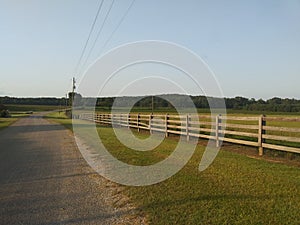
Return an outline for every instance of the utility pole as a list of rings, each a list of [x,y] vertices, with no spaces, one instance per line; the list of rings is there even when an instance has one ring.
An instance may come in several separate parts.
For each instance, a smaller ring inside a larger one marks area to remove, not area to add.
[[[75,94],[76,84],[75,86],[76,82],[75,77],[73,77],[72,82],[72,92],[70,101],[70,105],[71,107],[74,101]]]
[[[152,114],[154,110],[154,96],[152,94],[152,102],[151,104]]]
[[[72,82],[72,92],[73,96],[76,88],[75,83],[76,85],[76,82],[75,77],[73,77]]]

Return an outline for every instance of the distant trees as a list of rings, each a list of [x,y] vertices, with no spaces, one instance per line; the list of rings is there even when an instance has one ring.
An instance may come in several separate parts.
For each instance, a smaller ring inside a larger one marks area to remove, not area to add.
[[[250,99],[238,96],[234,98],[225,98],[225,102],[227,109],[232,109],[254,111],[289,112],[300,112],[300,100],[287,98],[283,99],[277,97],[267,100],[260,99],[256,100],[252,98]],[[37,105],[66,105],[70,105],[73,98],[72,93],[69,94],[68,102],[66,98],[30,98],[0,97],[0,103],[5,104]],[[74,93],[74,102],[76,106],[94,106],[106,108],[111,108],[116,98],[114,97],[88,98],[84,98],[78,93]],[[154,96],[154,104],[155,108],[173,108],[172,104],[163,98],[171,99],[172,103],[180,107],[190,107],[193,105],[187,105],[186,98],[189,96],[173,94],[171,95],[162,95]],[[223,99],[203,96],[190,96],[196,108],[201,108],[206,109],[210,107],[218,107],[221,100]],[[119,97],[118,99],[120,103],[127,103],[131,101],[135,102],[135,107],[151,108],[152,102],[152,96],[146,96],[142,98],[138,97]]]
[[[0,111],[8,109],[7,108],[5,105],[1,104],[0,105]]]
[[[101,107],[106,107],[111,108],[115,99],[114,97],[107,97],[105,98],[97,98],[96,102],[96,106]]]
[[[289,98],[283,99],[276,97],[275,97],[266,101],[260,99],[257,101],[253,102],[246,107],[244,109],[252,111],[263,111],[282,112],[300,112],[300,100],[292,99],[287,99]]]
[[[5,105],[1,104],[0,105],[0,117],[11,117],[10,113],[9,113],[8,109]]]
[[[68,97],[68,105],[71,106],[73,105],[74,102],[74,106],[81,106],[82,104],[82,98],[81,94],[75,92],[73,93],[74,92],[69,92],[68,95],[69,99]]]
[[[24,98],[10,97],[6,96],[4,97],[0,97],[0,102],[3,104],[11,104],[30,105],[65,105],[65,98],[49,98],[45,97],[35,98]]]

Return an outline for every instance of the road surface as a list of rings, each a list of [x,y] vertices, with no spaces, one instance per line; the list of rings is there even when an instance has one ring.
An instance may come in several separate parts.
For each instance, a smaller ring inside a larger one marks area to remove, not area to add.
[[[133,210],[127,209],[115,209],[112,204],[116,197],[113,194],[113,185],[103,184],[103,179],[91,169],[80,155],[70,131],[66,130],[63,126],[51,123],[44,119],[41,114],[21,119],[9,127],[0,132],[0,224],[90,224],[121,224],[133,222],[137,224],[142,223],[142,218],[135,217],[132,221],[133,214]]]

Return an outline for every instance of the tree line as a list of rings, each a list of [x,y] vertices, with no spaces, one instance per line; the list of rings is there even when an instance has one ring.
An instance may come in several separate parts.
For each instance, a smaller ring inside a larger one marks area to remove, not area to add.
[[[135,107],[147,108],[151,109],[153,103],[155,108],[174,108],[174,105],[181,107],[193,106],[193,104],[200,109],[207,109],[211,107],[218,107],[218,102],[223,100],[219,98],[200,96],[189,96],[176,94],[151,96],[135,97],[118,97],[117,102],[116,97],[86,98],[77,93],[74,95],[74,103],[78,106],[95,106],[105,108],[111,108],[115,101],[121,106],[132,102]],[[300,112],[300,100],[294,99],[275,97],[267,100],[259,99],[257,100],[253,98],[249,99],[244,97],[237,97],[233,98],[225,98],[226,109],[231,109],[253,111],[283,112]],[[0,104],[33,105],[46,105],[67,106],[72,104],[72,96],[70,93],[69,98],[53,98],[49,97],[31,98],[4,97],[0,97]],[[187,98],[193,99],[189,104],[187,104]]]

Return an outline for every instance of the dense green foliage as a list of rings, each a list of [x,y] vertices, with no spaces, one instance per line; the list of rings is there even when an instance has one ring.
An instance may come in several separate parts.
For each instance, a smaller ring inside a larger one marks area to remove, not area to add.
[[[284,98],[286,99],[275,97],[268,100],[264,100],[260,99],[258,100],[241,97],[237,97],[233,98],[225,98],[226,109],[254,111],[283,112],[300,112],[300,100]],[[5,104],[32,105],[70,105],[69,99],[63,98],[26,98],[4,97],[0,97],[0,103]],[[172,109],[174,104],[178,107],[192,107],[192,104],[188,105],[186,100],[188,96],[171,94],[173,95],[158,95],[153,97],[153,106],[157,109]],[[111,108],[117,98],[113,97],[91,98],[81,97],[81,95],[76,93],[74,103],[79,106],[93,106],[95,105],[99,108]],[[220,106],[219,102],[223,99],[201,96],[190,96],[195,106],[200,109],[216,108]],[[120,104],[124,103],[137,102],[133,105],[137,108],[152,109],[152,96],[145,96],[143,97],[122,97],[118,98]],[[172,104],[168,101],[164,99],[171,99]]]
[[[25,105],[65,105],[66,103],[66,98],[50,98],[46,97],[32,98],[24,98],[10,97],[6,96],[4,97],[0,97],[0,103],[5,104]]]
[[[2,104],[0,104],[0,117],[2,117],[6,118],[10,117],[10,114],[7,108],[7,107]]]
[[[265,101],[261,99],[257,100],[253,99],[249,99],[241,97],[237,97],[233,98],[227,98],[225,99],[226,103],[226,107],[229,109],[241,109],[251,111],[260,111],[281,112],[300,112],[300,100],[293,99],[289,99],[287,98],[283,99],[276,97],[273,98]]]
[[[12,105],[6,105],[8,110],[11,112],[18,112],[27,113],[31,114],[33,112],[44,111],[48,111],[61,109],[65,108],[63,106],[55,105],[32,105],[14,104]]]

